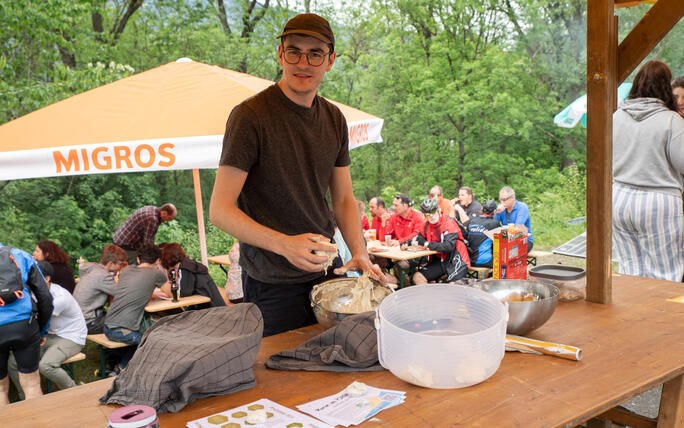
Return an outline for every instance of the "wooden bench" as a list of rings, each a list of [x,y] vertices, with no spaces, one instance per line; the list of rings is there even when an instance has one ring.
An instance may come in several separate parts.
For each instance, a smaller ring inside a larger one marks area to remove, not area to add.
[[[102,379],[107,377],[106,370],[106,355],[107,349],[116,349],[131,346],[127,344],[119,342],[115,342],[110,340],[103,334],[89,334],[86,339],[98,344],[99,354],[100,352],[100,366],[99,375]]]
[[[482,279],[486,278],[491,275],[492,271],[492,268],[482,267],[474,267],[470,266],[466,275],[469,278]]]
[[[65,367],[71,378],[75,380],[74,375],[72,362],[73,363],[87,359],[86,358],[86,354],[80,352],[65,360],[62,364]],[[46,388],[48,393],[52,392],[51,384],[50,380],[46,378]]]
[[[554,254],[553,253],[544,251],[532,250],[527,255],[527,261],[529,265],[537,266],[537,258],[550,256]]]

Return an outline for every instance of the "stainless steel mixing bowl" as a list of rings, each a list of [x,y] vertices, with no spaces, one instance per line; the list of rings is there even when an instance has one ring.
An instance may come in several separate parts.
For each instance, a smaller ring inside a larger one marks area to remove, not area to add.
[[[357,278],[336,278],[314,286],[310,294],[310,299],[314,314],[318,322],[326,329],[332,327],[345,317],[354,314],[349,312],[343,312],[338,309],[353,298],[351,290],[357,285]],[[373,285],[372,299],[373,309],[377,307],[382,300],[394,290],[371,278]]]
[[[523,335],[542,326],[552,315],[558,302],[559,290],[556,286],[546,283],[524,280],[503,280],[485,280],[474,283],[470,286],[478,288],[495,296],[500,300],[508,303],[509,317],[507,324],[507,333],[518,335]]]

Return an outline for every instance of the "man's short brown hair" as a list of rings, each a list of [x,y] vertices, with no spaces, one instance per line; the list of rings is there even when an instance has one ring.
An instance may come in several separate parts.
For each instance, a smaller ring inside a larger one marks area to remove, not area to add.
[[[471,188],[467,186],[462,186],[459,190],[459,191],[461,190],[465,191],[468,195],[473,196],[473,192]]]
[[[100,264],[105,265],[109,262],[116,263],[120,263],[125,261],[128,259],[127,254],[123,249],[114,244],[107,244],[103,249],[101,253]]]
[[[170,203],[166,203],[160,207],[160,210],[165,212],[169,215],[175,215],[176,213],[176,209],[174,205]]]

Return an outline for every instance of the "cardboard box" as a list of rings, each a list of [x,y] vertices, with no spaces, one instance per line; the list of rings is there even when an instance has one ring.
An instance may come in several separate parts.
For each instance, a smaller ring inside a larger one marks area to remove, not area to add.
[[[514,228],[503,228],[493,233],[493,279],[527,279],[527,234]]]

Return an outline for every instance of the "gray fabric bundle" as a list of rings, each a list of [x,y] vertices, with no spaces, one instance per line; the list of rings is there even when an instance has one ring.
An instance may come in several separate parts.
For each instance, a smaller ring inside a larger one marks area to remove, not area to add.
[[[253,371],[253,365],[259,350],[263,329],[262,315],[256,305],[248,303],[225,307],[216,307],[203,310],[189,311],[163,318],[146,331],[134,356],[127,367],[116,378],[110,389],[99,401],[104,404],[138,404],[153,407],[159,412],[178,412],[185,406],[199,398],[230,393],[254,387],[256,383]]]
[[[375,313],[371,311],[346,317],[336,325],[294,349],[283,351],[273,355],[266,362],[267,368],[285,370],[330,371],[340,372],[357,371],[380,371],[385,369],[378,363],[377,339],[376,330],[374,325]]]

